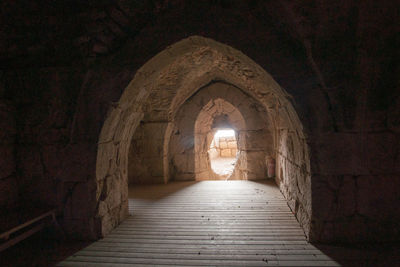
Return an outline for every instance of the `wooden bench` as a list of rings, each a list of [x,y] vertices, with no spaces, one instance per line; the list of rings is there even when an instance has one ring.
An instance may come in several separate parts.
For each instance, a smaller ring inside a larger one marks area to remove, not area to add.
[[[2,217],[0,225],[0,252],[10,247],[27,238],[37,232],[41,230],[50,224],[54,224],[60,231],[60,227],[56,220],[56,209],[53,208],[49,209],[45,209],[19,208],[14,211],[9,212],[5,214],[0,215]]]

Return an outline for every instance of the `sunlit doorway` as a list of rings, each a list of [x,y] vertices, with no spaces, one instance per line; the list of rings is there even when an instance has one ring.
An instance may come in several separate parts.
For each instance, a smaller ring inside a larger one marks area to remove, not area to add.
[[[234,130],[230,128],[226,128],[224,129],[217,129],[209,146],[208,153],[212,170],[218,175],[223,178],[229,179],[233,172],[237,161],[238,148],[237,143],[236,134]]]

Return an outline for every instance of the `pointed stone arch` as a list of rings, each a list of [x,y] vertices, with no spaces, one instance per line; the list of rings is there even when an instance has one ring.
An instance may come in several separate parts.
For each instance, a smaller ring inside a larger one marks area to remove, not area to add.
[[[128,214],[128,155],[131,139],[140,122],[147,119],[156,119],[165,123],[164,135],[167,139],[173,128],[169,123],[173,120],[182,105],[201,88],[213,82],[220,81],[231,84],[243,91],[248,96],[257,100],[266,110],[273,129],[274,143],[273,152],[276,160],[277,182],[307,234],[310,228],[311,214],[311,175],[309,153],[303,126],[294,109],[290,97],[273,79],[269,74],[253,61],[239,51],[210,39],[194,36],[183,40],[167,48],[151,59],[139,69],[133,79],[123,93],[119,101],[110,111],[100,133],[96,167],[96,196],[97,206],[95,218],[99,235],[103,236],[121,222]],[[167,156],[168,142],[164,142],[162,163],[165,176]],[[286,143],[290,139],[294,149],[288,151]],[[149,108],[158,112],[148,113]],[[151,114],[150,118],[146,118],[147,114]]]
[[[194,135],[195,175],[195,179],[198,180],[221,179],[221,177],[212,170],[208,151],[216,130],[213,129],[217,127],[234,129],[238,146],[237,161],[229,179],[246,179],[247,175],[241,171],[240,166],[246,165],[248,159],[244,155],[245,140],[239,139],[244,137],[243,132],[247,130],[245,119],[238,109],[226,100],[221,98],[217,98],[209,101],[200,111],[195,122]],[[221,117],[224,119],[219,121],[216,120]]]
[[[261,104],[238,88],[230,84],[219,82],[214,82],[200,89],[183,104],[172,120],[174,127],[171,139],[166,140],[170,145],[168,162],[172,165],[169,169],[173,170],[172,178],[176,180],[195,180],[221,179],[211,170],[207,151],[213,136],[213,125],[217,116],[226,116],[225,126],[232,128],[236,131],[238,143],[238,159],[233,176],[237,179],[253,180],[266,178],[266,170],[265,157],[274,155],[273,127],[266,110]]]

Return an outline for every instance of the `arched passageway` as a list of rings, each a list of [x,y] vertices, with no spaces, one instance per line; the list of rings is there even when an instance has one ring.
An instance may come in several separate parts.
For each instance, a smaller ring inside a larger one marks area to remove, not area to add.
[[[196,120],[194,134],[195,142],[194,146],[195,162],[195,176],[196,180],[224,179],[245,179],[244,174],[240,171],[240,167],[247,159],[244,155],[244,141],[238,142],[242,131],[247,128],[242,114],[230,103],[222,99],[214,99],[207,103],[201,110]],[[219,173],[213,165],[213,159],[215,161],[224,155],[224,151],[228,151],[228,156],[235,159],[233,163],[234,165],[228,176],[224,176],[223,170]],[[233,150],[228,146],[230,144],[217,135],[226,129],[231,129],[233,141]]]
[[[205,149],[208,143],[202,131],[211,128],[207,123],[202,126],[202,116],[216,121],[217,115],[228,115],[227,121],[239,129],[238,142],[241,162],[237,170],[238,176],[251,180],[267,177],[267,160],[276,160],[276,181],[304,230],[309,234],[311,215],[311,203],[310,162],[307,145],[302,125],[291,103],[290,98],[268,73],[247,57],[235,49],[209,39],[195,36],[181,41],[168,48],[150,60],[140,69],[124,92],[119,102],[110,112],[102,129],[99,142],[97,162],[97,195],[98,205],[96,218],[102,235],[106,234],[128,215],[128,176],[135,172],[141,174],[130,176],[132,182],[167,182],[171,180],[192,180],[202,177],[210,168],[204,163]],[[233,105],[225,104],[223,110],[205,113],[203,109],[216,101],[224,101]],[[232,106],[239,115],[229,116]]]
[[[183,104],[172,122],[174,126],[169,142],[169,167],[171,180],[206,180],[219,178],[211,169],[208,151],[213,135],[213,129],[226,127],[235,129],[238,141],[237,162],[231,178],[249,180],[266,179],[266,167],[265,160],[267,156],[274,156],[272,127],[265,108],[251,97],[245,94],[239,89],[229,84],[219,82],[215,82],[200,89]]]

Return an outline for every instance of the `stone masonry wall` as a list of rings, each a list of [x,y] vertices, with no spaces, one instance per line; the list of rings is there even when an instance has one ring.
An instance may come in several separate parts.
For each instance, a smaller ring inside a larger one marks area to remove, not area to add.
[[[142,121],[137,130],[136,130],[131,142],[129,154],[128,170],[129,182],[131,184],[140,183],[138,184],[155,183],[164,183],[164,172],[163,165],[165,133],[168,123],[166,122],[148,122]]]
[[[18,203],[19,197],[19,192],[16,168],[16,131],[17,133],[15,117],[16,116],[14,103],[5,97],[5,87],[4,87],[2,74],[0,71],[0,145],[0,209],[3,211],[10,210]]]
[[[236,157],[237,149],[238,149],[237,144],[235,137],[218,137],[220,138],[215,138],[215,142],[214,146],[216,150],[217,149],[219,156],[220,157]]]
[[[391,241],[400,239],[397,223],[400,219],[399,179],[400,121],[399,75],[398,1],[299,1],[192,1],[189,5],[183,1],[147,1],[143,4],[117,0],[109,4],[78,2],[71,9],[67,0],[45,5],[33,1],[4,1],[0,3],[0,54],[1,150],[6,155],[0,159],[0,191],[9,193],[4,203],[19,195],[31,201],[44,202],[58,206],[58,217],[70,237],[87,238],[101,236],[103,224],[105,233],[120,222],[126,214],[127,202],[121,200],[125,195],[122,176],[115,167],[123,157],[118,149],[119,135],[99,139],[100,132],[110,113],[121,110],[117,102],[139,68],[166,47],[192,35],[206,36],[243,52],[268,72],[287,93],[286,100],[293,105],[303,126],[304,137],[291,126],[276,127],[275,151],[280,153],[276,161],[278,181],[293,210],[302,210],[301,197],[297,184],[279,181],[280,177],[306,177],[301,173],[309,173],[298,161],[305,152],[289,154],[292,141],[294,149],[309,147],[311,186],[310,240],[325,242]],[[154,95],[151,99],[166,100],[167,92],[177,83],[167,79],[156,89],[142,86]],[[255,72],[242,68],[241,62],[230,62],[229,66],[234,73],[232,80],[240,76],[251,81]],[[99,151],[109,154],[113,161],[102,163],[96,175],[96,156]],[[130,106],[139,122],[144,110],[135,109],[145,103],[139,101]],[[267,108],[270,113],[279,108],[272,104]],[[189,69],[176,69],[170,72],[185,72]],[[150,73],[138,73],[143,78],[149,77]],[[257,100],[270,97],[259,94]],[[289,186],[294,190],[291,194],[287,193]],[[298,179],[300,189],[304,179]]]
[[[225,127],[229,126],[235,129],[238,133],[238,141],[239,159],[234,172],[238,179],[261,179],[266,178],[266,173],[265,156],[273,154],[273,138],[268,126],[268,118],[262,111],[261,107],[255,108],[255,101],[241,92],[239,89],[219,83],[217,83],[199,90],[195,95],[182,105],[181,110],[177,114],[175,126],[170,143],[171,170],[175,170],[172,176],[176,179],[192,179],[195,177],[203,179],[213,179],[214,175],[211,169],[209,162],[208,148],[211,141],[207,142],[208,134],[212,131],[212,127],[215,121],[226,116],[226,119],[221,119],[219,127]],[[221,99],[233,104],[225,105],[223,101],[219,104],[220,97],[225,97]],[[244,121],[243,117],[248,118],[247,123]],[[236,111],[234,105],[238,106]],[[262,113],[265,117],[260,117]]]

